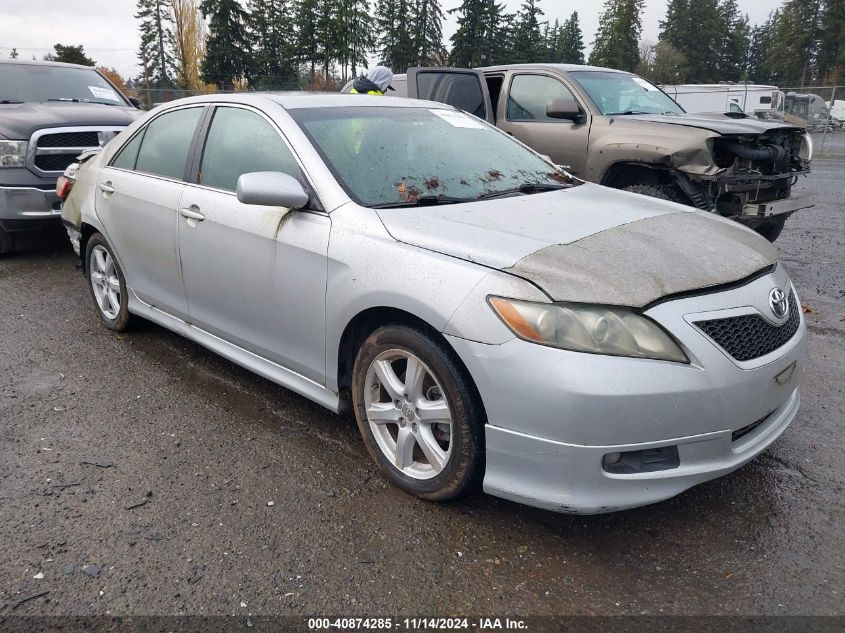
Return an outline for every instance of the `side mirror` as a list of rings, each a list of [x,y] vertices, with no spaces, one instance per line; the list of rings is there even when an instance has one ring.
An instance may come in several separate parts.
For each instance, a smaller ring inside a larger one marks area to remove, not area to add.
[[[269,171],[242,174],[237,181],[236,190],[238,200],[244,204],[253,205],[278,206],[290,209],[301,209],[308,205],[309,197],[300,182],[286,173]]]
[[[576,121],[581,115],[581,111],[578,103],[571,99],[556,98],[549,101],[546,107],[546,114],[547,118]]]
[[[127,97],[129,102],[136,108],[141,109],[141,102],[137,97],[133,97],[129,96],[131,97]]]

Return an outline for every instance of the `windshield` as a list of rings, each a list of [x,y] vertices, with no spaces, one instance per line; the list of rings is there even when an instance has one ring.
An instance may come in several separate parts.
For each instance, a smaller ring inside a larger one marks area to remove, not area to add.
[[[126,102],[102,76],[93,69],[78,68],[35,64],[13,64],[5,63],[0,65],[0,101],[23,102],[68,101],[79,101],[126,106]]]
[[[581,85],[601,112],[604,115],[684,113],[682,108],[654,85],[638,76],[615,72],[589,71],[578,71],[568,74],[572,79]]]
[[[395,205],[469,201],[511,192],[515,195],[564,187],[571,184],[569,176],[479,119],[456,110],[373,106],[292,109],[288,111],[310,139],[347,193],[360,204],[367,206]]]

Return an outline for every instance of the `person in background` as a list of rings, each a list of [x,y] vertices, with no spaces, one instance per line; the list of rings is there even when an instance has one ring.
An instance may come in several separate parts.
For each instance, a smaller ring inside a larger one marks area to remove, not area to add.
[[[351,92],[351,94],[384,95],[387,90],[394,90],[394,88],[390,85],[393,79],[393,74],[391,70],[384,66],[374,66],[368,70],[366,75],[360,76],[354,80]]]

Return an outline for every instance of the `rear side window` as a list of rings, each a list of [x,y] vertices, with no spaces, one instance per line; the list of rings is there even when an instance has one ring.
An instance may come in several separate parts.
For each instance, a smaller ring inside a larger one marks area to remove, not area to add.
[[[137,156],[136,169],[138,171],[180,180],[184,177],[186,162],[197,123],[203,111],[203,107],[195,107],[168,112],[154,119],[147,127]]]
[[[472,114],[480,118],[486,118],[486,113],[483,91],[479,77],[475,74],[448,72],[420,72],[416,74],[418,98],[448,104]]]
[[[227,107],[217,107],[208,134],[203,154],[199,176],[199,184],[229,191],[235,191],[238,178],[245,173],[264,171],[283,172],[300,179],[300,171],[295,158],[273,126],[255,112],[239,108]]]
[[[112,163],[113,167],[130,170],[134,170],[139,150],[143,136],[143,132],[137,134],[126,144],[122,147],[117,156]]]
[[[552,99],[569,99],[574,100],[572,93],[559,81],[551,77],[536,75],[518,75],[512,80],[507,106],[507,119],[511,121],[560,121],[556,119],[551,119],[546,116],[546,106]]]

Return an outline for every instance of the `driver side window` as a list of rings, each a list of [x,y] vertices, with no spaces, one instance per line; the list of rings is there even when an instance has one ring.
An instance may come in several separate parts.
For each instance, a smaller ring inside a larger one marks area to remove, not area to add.
[[[273,126],[257,113],[241,108],[217,106],[208,133],[203,152],[199,176],[199,184],[228,191],[235,191],[238,178],[245,173],[268,171],[282,172],[302,181],[301,173],[295,158]]]
[[[564,99],[575,100],[573,94],[558,80],[548,76],[536,75],[517,75],[512,79],[507,105],[507,121],[528,121],[559,122],[559,119],[552,119],[546,116],[546,107],[549,101],[556,99]]]

